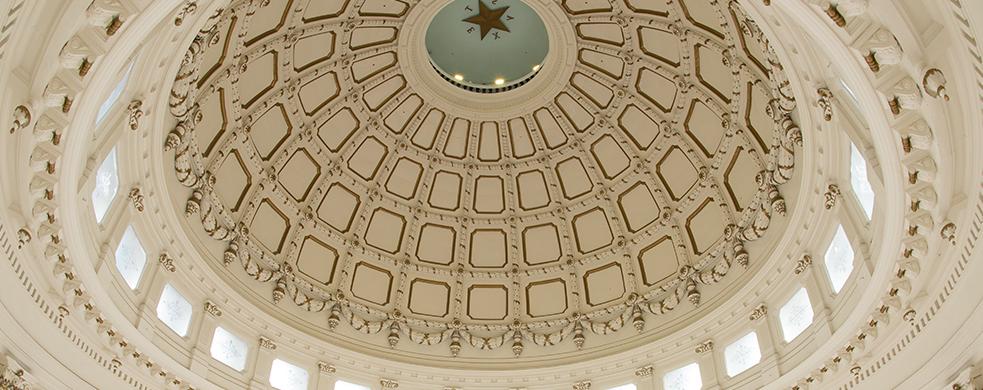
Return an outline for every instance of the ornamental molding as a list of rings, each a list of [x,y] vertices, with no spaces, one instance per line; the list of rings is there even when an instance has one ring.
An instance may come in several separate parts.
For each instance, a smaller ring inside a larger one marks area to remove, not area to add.
[[[216,317],[221,317],[223,313],[221,309],[215,304],[212,301],[206,300],[204,304],[204,311],[210,315]]]
[[[764,317],[768,312],[768,307],[763,303],[760,304],[750,313],[749,318],[750,321],[756,321]]]
[[[587,390],[591,389],[592,385],[591,381],[589,380],[585,380],[573,384],[572,387],[573,390]]]
[[[319,360],[318,365],[319,372],[327,374],[332,374],[336,373],[336,369],[334,365]]]
[[[260,348],[270,350],[272,351],[277,349],[277,344],[273,341],[270,339],[264,336],[260,336],[258,343],[260,347]]]
[[[764,108],[776,134],[761,162],[764,168],[754,176],[757,193],[741,213],[726,225],[722,239],[702,256],[696,267],[684,267],[664,284],[632,294],[635,299],[623,299],[620,304],[600,309],[591,309],[550,320],[522,320],[516,327],[508,322],[519,321],[518,317],[493,324],[467,320],[465,315],[435,318],[383,309],[317,283],[299,271],[291,257],[303,249],[303,243],[295,241],[284,244],[283,255],[275,253],[253,236],[243,214],[222,202],[217,190],[216,166],[204,160],[205,140],[199,140],[195,129],[204,119],[203,99],[220,95],[219,82],[234,80],[250,69],[248,65],[259,53],[238,53],[224,64],[233,64],[219,73],[207,73],[202,62],[208,49],[219,43],[229,19],[246,8],[232,8],[209,17],[185,53],[169,97],[170,113],[179,121],[165,138],[164,151],[173,153],[173,167],[179,183],[192,191],[184,206],[186,216],[200,221],[207,236],[228,246],[221,257],[224,265],[239,268],[256,281],[273,284],[271,299],[275,305],[291,303],[311,312],[327,312],[329,330],[344,324],[352,332],[367,334],[385,332],[388,345],[393,348],[406,339],[424,346],[446,344],[451,357],[459,356],[462,346],[481,351],[507,346],[517,358],[532,346],[549,348],[570,340],[581,349],[593,335],[615,334],[629,323],[640,333],[649,321],[684,304],[698,307],[704,299],[700,286],[720,283],[735,265],[745,270],[752,263],[745,244],[760,239],[776,217],[787,215],[787,206],[779,187],[792,179],[796,148],[802,145],[802,132],[793,118],[797,107],[788,81],[768,40],[736,2],[720,6],[736,16],[744,33],[766,48],[768,76],[751,83],[772,97]],[[499,273],[459,268],[449,274],[444,269],[408,260],[408,254],[387,255],[360,238],[346,237],[337,252],[353,254],[395,264],[400,270],[413,269],[432,275],[446,275],[453,280],[463,277],[495,277]],[[280,188],[278,170],[265,168],[251,179],[261,192]],[[733,49],[723,49],[722,62],[739,74],[755,73]],[[306,227],[320,225],[313,206],[302,206],[287,219]],[[249,128],[231,124],[255,120],[261,112],[252,110],[232,119],[228,131],[233,137],[249,137]],[[747,132],[742,117],[726,111],[719,117],[723,130]],[[366,85],[353,85],[351,93],[337,97],[338,104],[349,106],[364,101]],[[701,165],[696,186],[719,190],[708,167]],[[311,123],[297,123],[298,142],[310,142],[318,137]],[[298,80],[268,94],[291,99],[301,87]],[[383,111],[363,114],[369,129],[384,126]],[[254,212],[264,205],[267,199],[257,196],[243,201],[242,208]],[[624,236],[612,237],[614,253],[637,243]],[[367,203],[377,205],[387,199],[380,189],[367,190]],[[535,276],[536,270],[510,269],[501,275]],[[618,114],[609,108],[595,114],[604,121],[613,120]],[[357,53],[339,53],[338,60],[350,64],[359,58]],[[326,174],[337,176],[343,172],[339,166],[321,167]],[[409,286],[396,285],[394,296],[409,296]],[[580,267],[585,260],[568,259],[563,267]],[[672,220],[663,216],[658,225],[652,224],[649,229],[657,229]],[[597,194],[611,202],[612,196],[602,188]],[[219,155],[228,156],[236,152],[224,146]],[[680,87],[697,90],[678,77]],[[513,222],[507,222],[510,231],[521,228]],[[404,143],[398,143],[396,150],[411,148]],[[470,226],[469,217],[462,217],[461,224]],[[625,90],[618,89],[617,97],[625,98]],[[352,270],[343,270],[345,277],[351,277]],[[671,208],[661,214],[672,216]],[[725,201],[717,205],[727,210]],[[414,216],[422,211],[413,207]],[[271,42],[269,48],[282,43]],[[411,224],[409,231],[419,230]],[[273,107],[264,101],[264,108]]]
[[[714,344],[712,340],[706,340],[698,345],[695,349],[695,353],[700,354],[705,354],[709,352],[712,352],[714,348]]]
[[[793,270],[794,274],[798,275],[802,273],[812,265],[813,261],[812,256],[808,254],[804,254],[800,260],[796,264]]]

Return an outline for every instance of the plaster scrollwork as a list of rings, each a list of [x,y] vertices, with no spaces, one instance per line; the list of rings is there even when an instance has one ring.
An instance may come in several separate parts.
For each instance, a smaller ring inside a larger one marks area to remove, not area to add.
[[[750,321],[756,321],[764,317],[768,312],[767,306],[763,303],[759,305],[750,313],[749,318]]]
[[[197,0],[186,0],[181,6],[178,11],[178,12],[173,21],[174,25],[178,27],[181,26],[186,18],[198,10],[198,5]]]
[[[158,261],[162,268],[170,272],[176,272],[176,267],[174,263],[174,259],[166,252],[162,252],[158,257]]]
[[[380,379],[380,385],[382,389],[395,389],[399,387],[399,384],[397,380],[382,378],[384,379]]]
[[[955,245],[956,241],[956,225],[951,222],[947,222],[940,230],[940,237],[950,244]]]
[[[32,115],[30,110],[27,106],[23,105],[19,105],[13,109],[12,124],[10,130],[10,134],[13,134],[19,130],[26,128],[29,126],[32,120]]]
[[[714,344],[712,340],[707,340],[697,345],[697,346],[694,351],[698,354],[704,354],[713,351],[714,347]]]
[[[796,264],[793,270],[794,274],[798,275],[803,272],[813,264],[813,259],[811,255],[805,254]]]
[[[336,367],[332,364],[326,362],[320,361],[319,361],[317,365],[318,365],[319,372],[326,374],[332,374],[336,373]]]
[[[841,195],[841,190],[837,184],[828,184],[827,189],[824,194],[824,209],[828,210],[832,209],[836,204]]]
[[[33,237],[30,231],[26,227],[18,229],[17,234],[18,249],[22,249],[26,245],[32,241]]]
[[[833,95],[830,89],[826,87],[822,87],[817,89],[818,99],[818,103],[822,111],[824,120],[828,122],[832,120],[833,116]]]
[[[941,98],[945,101],[949,101],[950,97],[946,91],[947,80],[943,72],[936,68],[930,68],[925,73],[922,80],[922,86],[929,96],[935,98]]]
[[[655,370],[654,366],[650,365],[646,365],[635,370],[634,374],[638,377],[649,377],[653,375]]]
[[[127,122],[130,129],[136,131],[139,127],[141,118],[143,117],[144,113],[142,109],[143,101],[138,99],[133,99],[127,106]]]
[[[204,304],[204,311],[210,315],[214,317],[221,317],[223,313],[221,309],[217,305],[211,301],[206,300]]]
[[[135,209],[139,212],[144,212],[145,208],[144,197],[140,187],[135,187],[130,190],[128,194],[128,198]]]
[[[277,345],[275,342],[268,338],[264,336],[260,336],[258,343],[259,347],[264,349],[271,350],[275,350],[277,349]]]
[[[571,388],[574,390],[590,390],[592,386],[592,382],[589,380],[585,380],[574,383]]]

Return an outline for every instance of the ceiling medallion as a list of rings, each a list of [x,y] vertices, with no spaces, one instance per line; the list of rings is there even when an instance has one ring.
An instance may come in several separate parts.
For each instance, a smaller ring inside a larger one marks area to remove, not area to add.
[[[787,81],[767,40],[735,1],[687,0],[632,11],[606,1],[549,3],[578,30],[576,70],[559,93],[535,103],[515,102],[528,111],[495,120],[457,113],[420,96],[402,74],[405,67],[394,43],[411,4],[388,0],[367,0],[358,6],[291,6],[289,0],[239,3],[210,19],[186,52],[170,95],[171,111],[178,123],[165,139],[165,149],[173,152],[177,184],[191,190],[187,200],[173,205],[201,225],[187,234],[200,236],[202,256],[266,284],[261,292],[277,305],[294,305],[323,315],[298,317],[307,324],[386,348],[418,344],[445,356],[481,356],[503,346],[511,352],[486,356],[539,356],[584,348],[661,328],[665,312],[713,306],[711,284],[722,283],[733,268],[752,265],[760,252],[747,250],[746,243],[761,239],[788,209],[779,187],[790,182],[802,133],[791,118],[796,106]],[[537,70],[549,48],[549,38],[537,13],[519,0],[500,0],[474,15],[474,0],[452,0],[425,26],[432,65],[475,85],[518,82]],[[461,32],[475,25],[465,20],[479,15],[493,37],[492,13],[504,18],[509,32],[486,40]],[[468,61],[464,49],[511,59],[518,62]],[[510,67],[489,71],[485,63]],[[660,15],[689,15],[677,20]]]

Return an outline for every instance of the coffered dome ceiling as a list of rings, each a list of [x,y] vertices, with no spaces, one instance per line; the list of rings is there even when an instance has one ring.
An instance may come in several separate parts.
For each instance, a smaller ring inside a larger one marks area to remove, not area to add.
[[[173,151],[177,182],[191,189],[189,199],[176,205],[187,212],[190,236],[201,236],[202,257],[229,272],[267,283],[241,283],[278,306],[264,305],[269,314],[323,313],[301,318],[320,335],[374,334],[359,341],[435,356],[524,356],[595,347],[656,329],[672,313],[691,311],[709,300],[706,292],[740,279],[727,274],[752,267],[757,257],[769,254],[779,231],[753,245],[787,208],[778,187],[792,179],[795,145],[802,137],[790,119],[794,106],[783,71],[761,32],[733,0],[526,2],[544,18],[550,38],[550,54],[531,84],[494,95],[495,105],[481,106],[483,95],[457,89],[441,80],[422,54],[426,20],[447,2],[270,0],[235,2],[211,18],[188,49],[171,94],[171,109],[179,124],[167,137],[165,148]],[[476,102],[478,108],[465,109],[455,101]]]

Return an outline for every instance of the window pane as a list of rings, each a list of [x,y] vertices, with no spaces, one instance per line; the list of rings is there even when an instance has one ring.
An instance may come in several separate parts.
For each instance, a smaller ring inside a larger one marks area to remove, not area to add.
[[[370,388],[365,386],[355,384],[339,380],[335,382],[334,390],[370,390]]]
[[[164,287],[157,308],[157,315],[159,319],[176,333],[182,337],[186,335],[192,315],[192,305],[174,288],[169,284]]]
[[[725,348],[724,355],[726,369],[728,376],[735,376],[757,364],[760,360],[761,356],[757,337],[755,332],[750,332]]]
[[[788,302],[780,309],[779,316],[783,334],[785,341],[791,341],[809,327],[813,321],[814,314],[808,294],[805,288],[801,288],[798,292],[790,298]]]
[[[118,247],[115,252],[116,266],[118,271],[131,289],[135,289],[139,283],[146,261],[146,253],[135,233],[132,226],[129,226],[124,233]]]
[[[868,178],[867,163],[863,156],[859,151],[855,145],[851,143],[851,184],[853,191],[857,197],[868,219],[872,217],[874,206],[874,201],[875,195]]]
[[[218,361],[236,370],[241,371],[245,366],[248,348],[244,341],[219,326],[215,330],[211,345],[210,352],[211,356]]]
[[[95,185],[92,194],[92,203],[97,222],[101,223],[109,209],[118,191],[119,185],[118,173],[116,157],[116,148],[112,149],[96,171]]]
[[[118,100],[126,86],[128,79],[133,68],[133,63],[130,63],[122,79],[118,83],[114,89],[100,107],[96,119],[96,124],[98,124],[102,121]]]
[[[664,390],[698,390],[702,388],[702,380],[699,366],[696,362],[666,373],[663,378]]]
[[[274,388],[282,390],[307,390],[309,377],[308,372],[301,368],[278,359],[273,361],[270,373],[270,383]]]
[[[824,261],[828,276],[830,280],[832,288],[835,293],[839,292],[851,274],[853,267],[854,253],[850,243],[841,224],[837,230],[829,247],[826,252]]]
[[[632,384],[624,384],[626,385],[618,386],[613,388],[607,389],[610,390],[635,390],[637,389],[636,385]]]

